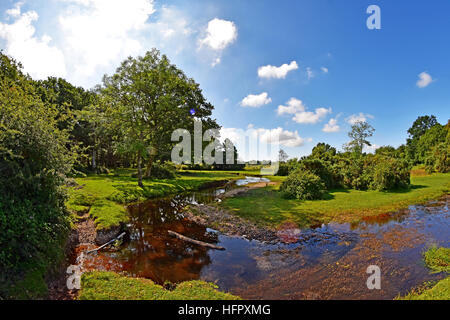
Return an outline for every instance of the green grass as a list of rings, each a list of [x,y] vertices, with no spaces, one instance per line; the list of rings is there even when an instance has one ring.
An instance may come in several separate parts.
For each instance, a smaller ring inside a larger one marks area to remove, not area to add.
[[[448,277],[436,283],[428,283],[424,284],[421,288],[414,289],[404,297],[397,297],[396,300],[450,300],[450,277]]]
[[[296,223],[301,228],[309,227],[320,223],[339,222],[357,222],[366,217],[375,216],[398,210],[413,204],[419,204],[439,197],[450,190],[450,174],[436,174],[424,176],[413,176],[411,180],[412,184],[410,189],[406,190],[388,192],[348,190],[344,189],[338,190],[333,190],[326,195],[324,200],[306,201],[284,199],[276,186],[253,190],[243,195],[225,200],[221,205],[240,216],[262,225],[277,226],[287,221]],[[274,177],[279,183],[284,178]]]
[[[425,262],[429,268],[435,272],[450,272],[450,248],[438,248],[434,246],[424,253],[424,258]]]
[[[397,297],[398,300],[450,300],[450,277],[448,277],[434,284],[432,283],[426,283],[419,288],[413,289],[410,293],[403,297]],[[424,253],[424,260],[428,267],[434,272],[450,272],[450,248],[442,248],[432,247]]]
[[[195,190],[206,183],[215,181],[237,179],[239,176],[231,172],[197,171],[184,171],[179,173],[179,177],[175,179],[159,180],[144,180],[144,188],[139,187],[137,183],[137,179],[132,177],[133,170],[121,169],[110,174],[96,175],[90,175],[84,178],[78,178],[74,180],[82,187],[81,189],[73,188],[69,189],[69,199],[67,203],[68,209],[75,213],[84,213],[89,212],[91,216],[95,219],[97,229],[108,229],[112,227],[117,226],[128,221],[128,217],[126,213],[125,205],[131,203],[161,196]]]
[[[82,288],[79,293],[78,299],[81,300],[238,300],[239,298],[230,294],[218,291],[215,285],[201,281],[189,281],[178,284],[174,290],[170,291],[156,284],[150,280],[137,278],[130,278],[111,272],[90,272],[82,275]]]

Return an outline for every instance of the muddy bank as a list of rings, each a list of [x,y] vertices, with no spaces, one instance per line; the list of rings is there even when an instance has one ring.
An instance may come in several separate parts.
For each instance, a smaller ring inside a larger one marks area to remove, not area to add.
[[[72,229],[67,242],[65,250],[65,257],[64,261],[60,266],[58,270],[47,279],[49,294],[48,298],[51,300],[72,300],[76,298],[77,294],[77,290],[69,290],[67,286],[67,268],[75,262],[77,254],[77,248],[83,246],[92,248],[96,246],[95,241],[96,237],[95,222],[86,214],[79,218],[74,228]]]
[[[284,232],[284,228],[276,230],[268,227],[263,227],[235,215],[222,208],[213,205],[203,204],[192,204],[187,207],[184,216],[188,219],[198,224],[218,231],[225,235],[233,237],[241,237],[248,240],[256,240],[263,243],[274,244],[281,241],[280,231]],[[276,183],[265,180],[261,181],[261,178],[246,178],[246,182],[251,182],[255,179],[255,182],[240,187],[238,182],[237,187],[223,190],[223,193],[219,193],[216,198],[216,202],[220,202],[224,199],[234,197],[243,194],[252,190],[276,185]]]
[[[277,243],[279,240],[276,230],[271,229],[258,226],[233,214],[230,213],[223,209],[218,208],[214,206],[204,205],[190,205],[185,214],[186,218],[198,224],[218,231],[228,236],[235,236],[244,238],[248,240],[257,240],[264,243]]]

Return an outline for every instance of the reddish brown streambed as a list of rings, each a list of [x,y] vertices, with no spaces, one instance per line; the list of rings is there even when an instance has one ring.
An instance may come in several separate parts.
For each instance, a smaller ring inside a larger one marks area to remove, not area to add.
[[[149,278],[160,284],[198,279],[217,283],[221,289],[249,299],[391,299],[427,281],[442,279],[444,274],[431,274],[422,261],[422,252],[432,244],[449,247],[450,243],[450,229],[448,204],[450,197],[422,206],[412,206],[407,210],[370,219],[360,224],[331,224],[321,226],[315,229],[301,230],[290,229],[280,234],[280,239],[290,243],[267,244],[224,235],[196,224],[184,218],[183,209],[187,203],[211,203],[224,190],[210,190],[183,196],[154,200],[130,207],[129,211],[132,218],[130,227],[132,231],[126,243],[118,250],[104,251],[89,259],[92,268],[125,272],[132,276]],[[226,251],[217,251],[197,246],[169,236],[166,230],[171,230],[195,239],[224,246]],[[368,275],[365,271],[369,265],[378,265],[381,270],[381,290],[369,290],[366,285]]]

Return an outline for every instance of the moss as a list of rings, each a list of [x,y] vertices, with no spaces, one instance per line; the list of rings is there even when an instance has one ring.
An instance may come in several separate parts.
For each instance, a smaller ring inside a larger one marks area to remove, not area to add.
[[[398,300],[450,300],[450,277],[448,277],[436,283],[426,283],[418,288],[413,289],[410,293],[403,297],[397,297]],[[434,272],[450,272],[450,248],[438,248],[433,246],[424,253],[424,260],[427,266]]]
[[[437,248],[435,245],[428,250],[424,254],[424,258],[425,262],[429,268],[435,272],[450,272],[450,248]]]
[[[150,280],[138,278],[131,278],[110,272],[90,272],[82,275],[82,288],[77,299],[84,300],[237,300],[239,298],[230,294],[218,291],[215,285],[201,281],[192,281],[184,282],[176,286],[174,290],[170,291],[165,289],[161,286],[156,284]]]
[[[430,283],[425,284],[422,288],[415,289],[407,295],[403,297],[398,297],[397,300],[450,300],[450,276],[433,285]]]

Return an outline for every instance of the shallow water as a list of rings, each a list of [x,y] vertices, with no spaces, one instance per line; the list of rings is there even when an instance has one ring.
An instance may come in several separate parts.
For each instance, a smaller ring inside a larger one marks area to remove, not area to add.
[[[158,283],[175,282],[198,279],[217,283],[221,289],[249,299],[391,299],[427,281],[441,279],[444,274],[431,274],[422,261],[422,253],[428,246],[435,244],[448,247],[450,243],[450,231],[448,203],[449,198],[422,206],[413,206],[397,213],[375,217],[358,224],[328,224],[312,229],[300,230],[288,224],[278,232],[281,242],[275,245],[226,236],[186,220],[183,216],[183,207],[189,203],[210,203],[217,200],[217,195],[226,191],[221,188],[150,201],[129,207],[132,232],[126,242],[119,250],[102,252],[95,256],[93,265],[97,268],[116,271],[125,271],[133,276],[149,278]],[[166,230],[171,230],[195,239],[224,246],[226,251],[218,251],[197,246],[169,236]],[[369,290],[366,285],[368,275],[365,271],[369,265],[378,265],[381,270],[381,290]],[[237,186],[258,182],[253,179],[237,182]]]

